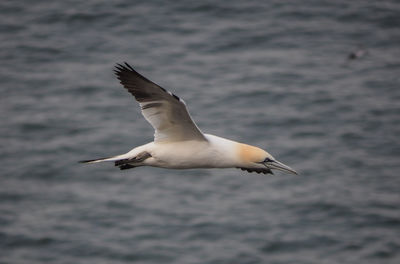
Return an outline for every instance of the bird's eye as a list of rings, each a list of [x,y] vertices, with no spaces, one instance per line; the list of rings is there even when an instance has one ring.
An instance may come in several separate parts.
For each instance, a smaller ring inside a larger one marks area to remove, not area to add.
[[[273,160],[267,157],[264,161],[265,162],[273,162]]]

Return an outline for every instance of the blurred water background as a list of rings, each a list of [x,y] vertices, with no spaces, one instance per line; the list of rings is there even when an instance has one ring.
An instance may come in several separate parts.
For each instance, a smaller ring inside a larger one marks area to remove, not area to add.
[[[12,1],[2,0],[0,4],[0,136],[1,157],[0,194],[0,263],[327,263],[400,263],[400,88],[400,1],[259,1],[126,1]],[[153,130],[140,114],[139,107],[111,73],[116,62],[129,62],[141,73],[185,100],[194,119],[203,131],[265,148],[277,158],[297,170],[301,176],[287,175],[277,172],[275,176],[251,174],[235,169],[168,170],[153,168],[138,168],[121,172],[111,164],[83,165],[76,161],[122,153],[152,140]],[[349,53],[358,49],[369,51],[361,59],[347,60]]]

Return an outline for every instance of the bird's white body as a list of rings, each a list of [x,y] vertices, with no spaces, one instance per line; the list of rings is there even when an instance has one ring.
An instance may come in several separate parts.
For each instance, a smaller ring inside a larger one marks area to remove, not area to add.
[[[268,152],[256,147],[208,134],[203,134],[193,121],[188,113],[185,102],[177,96],[171,93],[137,73],[133,68],[126,64],[126,66],[118,65],[116,73],[124,87],[134,96],[141,106],[142,114],[155,130],[154,141],[135,148],[127,153],[109,158],[82,161],[86,163],[96,163],[106,161],[112,161],[122,170],[142,166],[149,166],[173,169],[206,168],[239,168],[250,172],[265,173],[272,173],[271,169],[277,169],[292,173],[296,173],[293,169],[275,160]]]
[[[236,152],[234,144],[232,141],[211,135],[205,134],[207,141],[202,141],[192,140],[188,141],[157,143],[153,142],[145,145],[144,148],[150,153],[152,157],[145,160],[145,164],[147,165],[159,167],[176,169],[199,168],[223,168],[234,167],[237,162]]]
[[[125,154],[120,155],[107,159],[101,161],[114,161],[122,159],[130,159],[135,157],[141,153],[146,152],[152,155],[136,166],[142,165],[174,169],[203,168],[218,168],[245,167],[250,165],[246,162],[245,155],[249,156],[253,154],[262,156],[266,152],[251,146],[209,134],[205,134],[207,141],[200,141],[194,140],[174,142],[152,142],[135,148]],[[243,152],[248,147],[248,153]],[[100,161],[92,161],[94,163]]]

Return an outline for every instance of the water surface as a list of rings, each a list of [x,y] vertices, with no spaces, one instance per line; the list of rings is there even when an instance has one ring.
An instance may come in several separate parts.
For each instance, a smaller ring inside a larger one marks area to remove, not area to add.
[[[325,263],[400,263],[399,155],[400,111],[400,33],[399,5],[396,0],[367,3],[363,1],[252,1],[177,1],[167,3],[163,1],[71,1],[65,2],[43,1],[1,1],[0,6],[0,89],[1,93],[0,116],[1,154],[0,197],[0,263]],[[152,140],[153,130],[143,118],[135,101],[119,84],[112,72],[115,63],[127,61],[144,75],[185,100],[194,119],[203,131],[265,148],[277,158],[300,172],[300,177],[278,173],[274,176],[251,174],[235,169],[168,170],[153,168],[140,168],[120,172],[112,164],[82,165],[76,161],[122,153]],[[348,54],[359,48],[367,48],[368,54],[356,60],[347,61]]]

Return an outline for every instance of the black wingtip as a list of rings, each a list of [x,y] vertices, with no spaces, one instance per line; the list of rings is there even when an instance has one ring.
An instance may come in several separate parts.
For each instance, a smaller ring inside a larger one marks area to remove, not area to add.
[[[115,67],[116,70],[120,72],[126,69],[125,66],[121,65],[122,64],[117,63]]]
[[[120,170],[124,170],[131,169],[136,167],[138,166],[134,166],[129,164],[127,164],[119,166]]]
[[[250,173],[255,172],[259,174],[261,173],[266,174],[270,174],[274,175],[274,174],[271,169],[265,168],[247,168],[237,167],[237,168]]]
[[[126,62],[123,63],[130,69],[130,70],[135,72],[135,70]]]
[[[114,69],[113,70],[115,75],[119,78],[121,77],[121,75],[127,72],[132,72],[137,74],[137,72],[126,62],[122,63],[124,64],[118,63],[116,63],[116,65]]]
[[[137,72],[132,68],[134,67],[130,66],[127,62],[122,63],[124,64],[118,63],[117,62],[114,70],[114,72],[130,71],[135,72]]]

